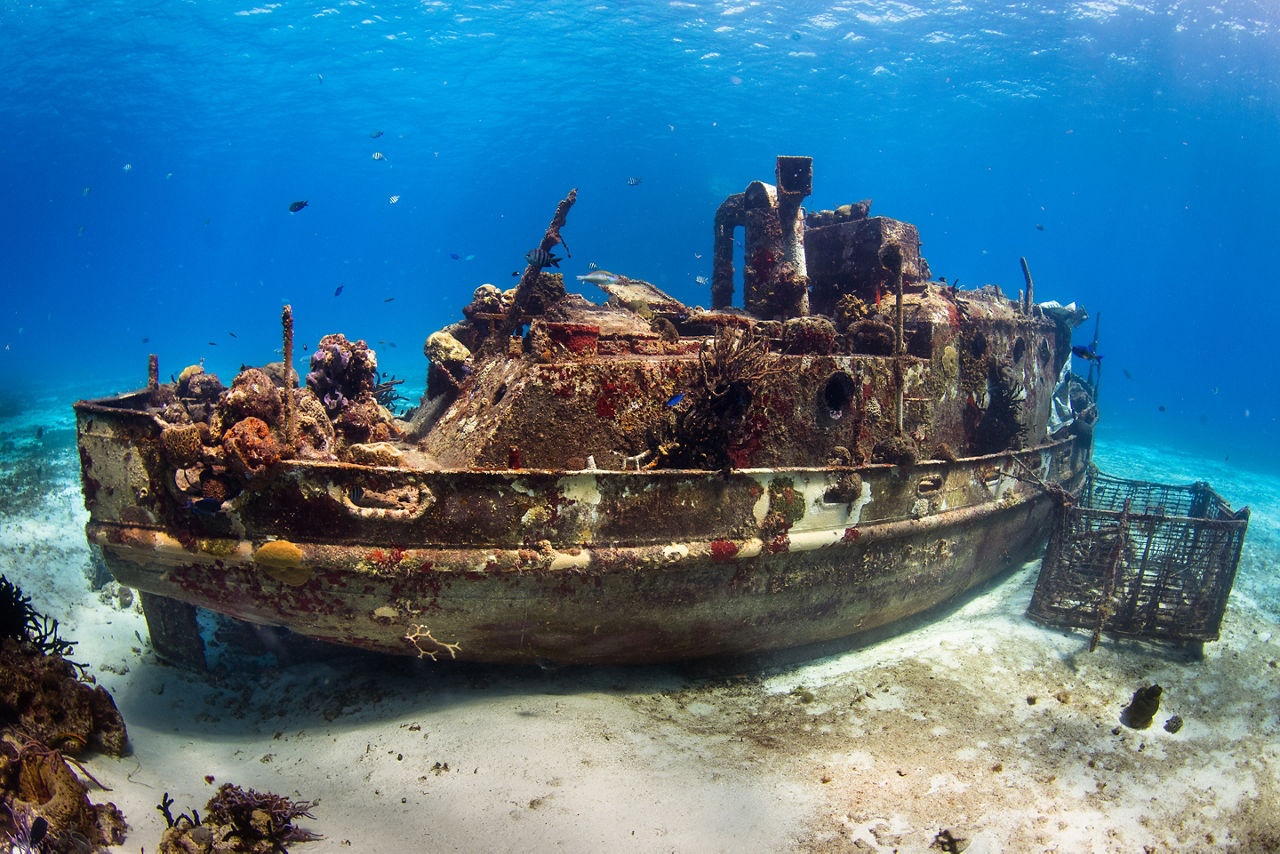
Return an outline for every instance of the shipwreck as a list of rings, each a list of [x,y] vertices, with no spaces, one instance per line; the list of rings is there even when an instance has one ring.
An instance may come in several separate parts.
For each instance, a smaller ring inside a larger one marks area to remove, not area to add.
[[[515,289],[479,286],[458,322],[428,337],[426,394],[403,418],[388,410],[373,349],[337,334],[322,338],[304,375],[294,370],[291,311],[283,311],[284,362],[241,370],[228,387],[195,365],[163,384],[153,357],[146,389],[75,404],[89,537],[118,581],[141,591],[153,643],[160,654],[191,664],[204,660],[196,608],[330,642],[392,653],[489,661],[652,662],[792,647],[872,630],[937,605],[1028,559],[1043,547],[1055,507],[1082,486],[1091,457],[1095,389],[1070,371],[1071,332],[1085,314],[1071,306],[1035,303],[1030,272],[1015,299],[992,286],[966,291],[932,277],[914,225],[870,214],[870,202],[806,213],[813,173],[809,157],[778,157],[775,184],[756,181],[723,202],[715,216],[710,308],[687,307],[649,282],[599,270],[578,277],[607,295],[598,303],[568,291],[563,276],[538,264],[558,245],[576,194],[568,193]],[[742,233],[743,275],[734,271],[734,239]]]

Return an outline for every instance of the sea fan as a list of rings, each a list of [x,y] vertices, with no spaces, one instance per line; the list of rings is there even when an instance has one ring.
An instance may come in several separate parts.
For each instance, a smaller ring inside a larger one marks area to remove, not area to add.
[[[57,634],[58,622],[39,613],[32,607],[30,598],[4,576],[0,574],[0,641],[7,639],[30,643],[46,654],[67,655],[74,649],[74,643],[59,638]]]

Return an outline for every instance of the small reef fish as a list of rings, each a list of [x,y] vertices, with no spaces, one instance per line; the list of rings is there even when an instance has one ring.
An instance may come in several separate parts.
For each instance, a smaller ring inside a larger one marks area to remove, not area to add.
[[[1040,231],[1044,231],[1045,229],[1044,225],[1042,224],[1036,224],[1036,229]]]
[[[548,251],[539,247],[529,251],[525,256],[526,261],[531,265],[540,268],[551,266],[558,267],[559,263],[562,259]]]
[[[1103,357],[1095,352],[1092,347],[1080,346],[1073,346],[1072,351],[1073,355],[1089,361],[1100,361]]]
[[[238,338],[238,337],[235,332],[228,331],[228,335],[233,338]]]
[[[393,297],[389,297],[384,299],[384,303],[388,303],[395,300],[397,298]]]
[[[589,261],[587,265],[589,270],[596,270],[598,267],[597,263],[593,261]]]
[[[628,186],[636,186],[642,184],[642,179],[639,177],[629,177],[625,180]]]
[[[461,260],[461,256],[459,254],[455,253],[450,253],[449,256],[452,260]]]
[[[131,171],[133,167],[131,163],[127,163],[122,166],[123,171],[127,172]]]
[[[91,191],[91,187],[87,186],[83,188],[83,196],[87,196],[89,195]]]
[[[338,285],[334,292],[335,297],[339,296],[343,292],[344,285]]]
[[[694,282],[702,286],[705,286],[709,284],[709,279],[705,276],[700,275],[695,278]]]
[[[295,213],[308,206],[309,202],[305,199],[300,201],[295,201],[289,205],[289,210],[291,213]]]
[[[185,505],[186,508],[197,515],[206,516],[212,516],[216,515],[220,512],[222,503],[220,500],[212,498],[203,498],[196,500],[188,500]]]
[[[613,274],[598,270],[587,275],[581,275],[577,276],[578,280],[588,282],[595,285],[613,284],[619,282],[619,277]]]
[[[377,130],[368,135],[373,139],[377,139],[383,135],[383,131]]]
[[[685,393],[681,393],[674,396],[667,401],[665,405],[671,407],[678,405],[685,397]]]
[[[386,160],[385,155],[381,152],[373,152],[371,156],[373,160],[379,161]]]
[[[400,195],[391,195],[388,200],[390,204],[395,204],[401,199]]]

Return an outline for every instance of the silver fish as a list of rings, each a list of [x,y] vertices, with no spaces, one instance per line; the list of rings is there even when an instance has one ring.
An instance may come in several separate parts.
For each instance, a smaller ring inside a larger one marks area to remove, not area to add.
[[[598,270],[586,275],[581,275],[577,276],[577,280],[589,282],[597,286],[617,283],[620,278],[616,275]]]

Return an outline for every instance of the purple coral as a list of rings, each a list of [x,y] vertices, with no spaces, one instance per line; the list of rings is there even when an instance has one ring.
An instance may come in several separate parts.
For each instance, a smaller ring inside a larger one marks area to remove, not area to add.
[[[251,789],[245,790],[233,784],[227,783],[222,785],[206,805],[205,824],[230,825],[243,836],[269,840],[277,843],[310,841],[320,838],[317,834],[294,826],[293,821],[301,817],[314,818],[310,811],[317,802],[303,801],[295,802],[270,792],[261,793]]]
[[[341,333],[323,336],[311,358],[310,370],[306,378],[307,386],[321,401],[330,413],[337,413],[346,409],[352,400],[364,392],[371,392],[377,384],[378,372],[375,352],[368,347],[365,341],[350,342]]]

